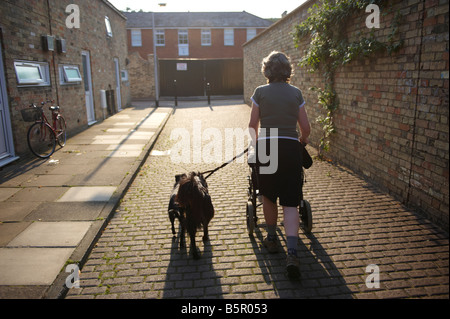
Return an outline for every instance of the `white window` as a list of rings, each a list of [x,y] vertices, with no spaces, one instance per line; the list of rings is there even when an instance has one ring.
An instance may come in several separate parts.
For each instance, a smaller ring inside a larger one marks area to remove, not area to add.
[[[77,84],[81,83],[82,79],[82,77],[79,69],[78,66],[72,65],[60,65],[59,68],[59,72],[60,84]]]
[[[224,45],[227,46],[233,46],[234,44],[234,29],[230,29],[232,28],[228,29],[224,29]]]
[[[252,39],[256,36],[257,32],[256,33],[256,28],[248,28],[247,31],[247,41],[251,40]]]
[[[106,15],[105,18],[106,32],[108,37],[112,37],[113,36],[112,31],[110,20]]]
[[[121,81],[123,82],[127,82],[128,80],[128,71],[126,70],[121,70]]]
[[[50,84],[49,66],[48,63],[42,62],[20,61],[15,61],[14,64],[17,79],[19,86],[49,86]]]
[[[178,31],[178,42],[179,56],[188,56],[189,54],[188,32],[188,30],[186,29],[181,29],[179,30]]]
[[[141,30],[139,29],[132,29],[131,32],[131,46],[134,47],[141,47],[142,45],[142,41]]]
[[[156,29],[155,32],[156,40],[155,38],[156,43],[155,41],[156,46],[165,46],[165,33],[164,29]]]
[[[182,29],[178,30],[178,44],[188,44],[188,30],[186,29]]]
[[[202,29],[201,32],[201,45],[204,46],[211,46],[211,30],[209,29]]]

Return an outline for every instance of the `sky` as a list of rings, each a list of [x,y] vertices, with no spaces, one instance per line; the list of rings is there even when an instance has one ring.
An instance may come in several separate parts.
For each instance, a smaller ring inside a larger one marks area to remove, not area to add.
[[[279,1],[269,0],[107,0],[120,10],[125,12],[127,7],[138,12],[141,8],[143,11],[166,12],[185,12],[189,11],[194,12],[238,12],[245,11],[262,18],[280,18],[284,11],[291,12],[307,0],[283,0]],[[158,3],[166,3],[166,7],[160,7]]]

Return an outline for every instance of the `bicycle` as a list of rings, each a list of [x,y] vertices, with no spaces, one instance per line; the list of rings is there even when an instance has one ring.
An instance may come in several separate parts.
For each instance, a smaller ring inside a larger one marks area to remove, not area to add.
[[[49,122],[46,116],[45,116],[43,108],[45,104],[55,102],[53,101],[47,101],[45,102],[41,102],[41,106],[37,106],[33,103],[26,109],[21,110],[22,117],[25,122],[36,122],[28,128],[27,138],[27,142],[30,149],[33,154],[40,158],[48,158],[55,152],[56,144],[57,143],[62,147],[64,147],[66,143],[66,121],[60,113],[60,106],[48,106],[52,114],[52,126]]]

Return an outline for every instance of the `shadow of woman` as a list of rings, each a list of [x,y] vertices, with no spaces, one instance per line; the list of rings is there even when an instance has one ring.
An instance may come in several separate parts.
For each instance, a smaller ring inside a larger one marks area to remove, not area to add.
[[[180,235],[178,231],[178,236],[172,238],[171,254],[168,267],[167,268],[164,288],[162,298],[179,298],[194,299],[199,298],[218,299],[223,297],[220,281],[221,276],[216,273],[214,269],[212,260],[213,256],[212,246],[210,241],[203,242],[197,237],[197,245],[200,255],[200,259],[194,259],[190,250],[189,236],[187,239],[185,247],[180,249],[179,241]]]
[[[328,298],[349,299],[353,298],[351,290],[347,286],[344,278],[335,265],[330,257],[317,238],[312,233],[301,237],[298,243],[298,255],[300,263],[300,268],[301,278],[298,280],[292,280],[288,278],[286,271],[286,240],[281,229],[277,228],[278,237],[283,244],[278,253],[274,254],[270,254],[262,245],[263,237],[261,231],[258,227],[254,232],[255,236],[250,238],[255,255],[262,274],[267,285],[272,287],[273,298]],[[265,295],[270,297],[270,292]]]

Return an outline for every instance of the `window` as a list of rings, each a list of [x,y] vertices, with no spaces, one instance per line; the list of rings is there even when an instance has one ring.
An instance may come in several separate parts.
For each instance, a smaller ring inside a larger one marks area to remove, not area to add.
[[[257,32],[256,33],[256,28],[248,28],[247,31],[247,41],[251,40],[252,39],[256,36]]]
[[[157,29],[155,30],[156,40],[156,46],[165,46],[165,31],[162,29]]]
[[[178,42],[179,56],[188,56],[189,54],[188,34],[188,30],[186,29],[181,29],[179,30],[178,31]]]
[[[106,15],[105,18],[106,32],[108,37],[112,37],[113,36],[112,31],[110,20]]]
[[[234,44],[234,29],[224,29],[224,45],[227,46],[233,46]]]
[[[17,79],[19,86],[49,86],[50,84],[49,66],[48,63],[42,62],[20,61],[15,61],[14,64]]]
[[[121,70],[121,81],[123,82],[127,82],[128,80],[128,71],[126,70]]]
[[[178,29],[178,44],[188,44],[188,30],[184,29],[180,29],[179,31]]]
[[[134,47],[141,47],[142,45],[142,41],[141,30],[139,29],[134,29],[132,30],[131,31],[131,46]]]
[[[211,46],[211,30],[209,29],[202,29],[201,32],[201,45],[204,46]]]
[[[79,84],[82,80],[81,74],[79,70],[78,66],[70,65],[60,65],[59,70],[60,85],[61,84]]]

